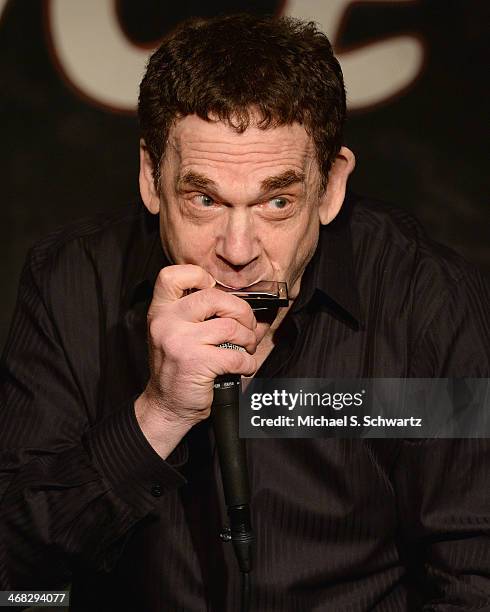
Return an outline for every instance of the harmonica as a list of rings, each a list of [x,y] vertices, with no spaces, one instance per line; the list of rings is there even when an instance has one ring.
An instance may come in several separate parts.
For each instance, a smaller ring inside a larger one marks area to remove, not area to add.
[[[216,288],[232,294],[245,300],[251,307],[253,311],[272,309],[272,308],[288,306],[290,299],[288,295],[287,283],[276,281],[261,281],[244,288],[239,289],[229,288],[217,283]]]
[[[291,300],[288,295],[287,283],[278,281],[260,281],[252,285],[239,289],[227,287],[217,282],[216,288],[228,293],[230,293],[245,300],[251,307],[253,311],[265,310],[287,306]],[[185,292],[185,295],[196,291],[196,289],[190,289]]]

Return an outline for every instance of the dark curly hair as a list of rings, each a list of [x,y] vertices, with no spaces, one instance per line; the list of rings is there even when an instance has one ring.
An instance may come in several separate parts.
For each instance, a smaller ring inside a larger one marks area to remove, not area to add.
[[[206,121],[216,117],[239,132],[246,130],[253,115],[259,117],[258,127],[262,129],[299,122],[313,139],[324,188],[331,164],[340,149],[346,109],[345,92],[341,69],[327,38],[314,23],[288,17],[276,18],[242,14],[208,19],[195,19],[183,23],[168,36],[150,58],[140,88],[138,111],[141,131],[153,165],[155,185],[159,188],[160,167],[170,127],[175,120],[194,113]]]

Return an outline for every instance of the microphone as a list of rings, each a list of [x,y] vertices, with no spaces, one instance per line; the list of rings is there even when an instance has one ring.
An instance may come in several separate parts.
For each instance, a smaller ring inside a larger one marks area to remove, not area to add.
[[[229,520],[230,535],[240,571],[247,574],[252,570],[252,553],[253,535],[250,514],[250,490],[246,456],[245,441],[239,438],[239,400],[241,389],[241,376],[234,373],[216,377],[214,388],[214,395],[212,407],[212,419],[223,484],[224,494]],[[223,343],[218,347],[234,350],[246,350],[242,347],[231,343]]]
[[[227,374],[215,378],[212,418],[222,477],[225,501],[229,518],[230,536],[241,574],[242,581],[241,606],[242,612],[246,612],[250,609],[251,595],[252,546],[254,541],[250,513],[250,491],[247,467],[245,443],[239,436],[239,401],[241,389],[241,375]],[[275,318],[279,307],[288,306],[290,301],[286,283],[275,281],[261,281],[238,290],[224,286],[220,287],[223,291],[227,291],[247,301],[255,313],[259,312],[266,320]],[[227,342],[217,346],[227,349],[245,351],[244,347]]]

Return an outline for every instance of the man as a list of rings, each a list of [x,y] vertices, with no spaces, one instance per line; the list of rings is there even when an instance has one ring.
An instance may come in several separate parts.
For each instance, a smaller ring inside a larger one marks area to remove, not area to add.
[[[78,223],[47,238],[31,251],[21,280],[18,305],[4,355],[2,383],[2,505],[0,579],[3,589],[56,588],[71,581],[73,610],[223,610],[239,610],[239,583],[233,551],[217,537],[226,522],[213,436],[208,427],[214,379],[223,372],[268,377],[488,377],[488,291],[478,273],[456,255],[428,241],[415,221],[401,211],[345,194],[347,179],[354,166],[354,155],[341,144],[346,102],[341,72],[325,36],[309,23],[240,16],[188,23],[170,35],[152,57],[141,86],[139,110],[142,131],[140,189],[144,207]],[[489,449],[486,440],[270,440],[247,440],[256,544],[252,604],[253,610],[417,610],[483,609],[489,604],[488,499],[484,489]],[[218,288],[247,286],[259,280],[287,281],[293,301],[271,320],[257,320],[246,302]],[[247,349],[229,352],[217,346],[227,340]]]

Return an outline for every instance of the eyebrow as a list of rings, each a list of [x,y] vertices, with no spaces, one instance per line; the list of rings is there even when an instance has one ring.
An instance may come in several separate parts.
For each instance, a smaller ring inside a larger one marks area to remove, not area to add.
[[[216,183],[202,174],[191,171],[187,171],[182,175],[177,178],[176,183],[176,190],[181,191],[184,187],[184,186],[197,188],[198,189],[210,189],[208,188],[216,189],[217,187]]]
[[[262,192],[268,192],[286,188],[297,183],[304,183],[305,179],[305,174],[294,170],[287,170],[284,172],[275,176],[268,177],[261,182],[261,188]],[[196,172],[190,171],[186,171],[183,175],[179,176],[176,181],[176,190],[180,191],[185,187],[193,187],[199,189],[212,189],[217,190],[217,184],[206,176]]]
[[[269,177],[263,180],[261,184],[261,188],[264,192],[287,188],[292,185],[298,183],[304,183],[306,174],[292,170],[288,170],[278,175]]]

